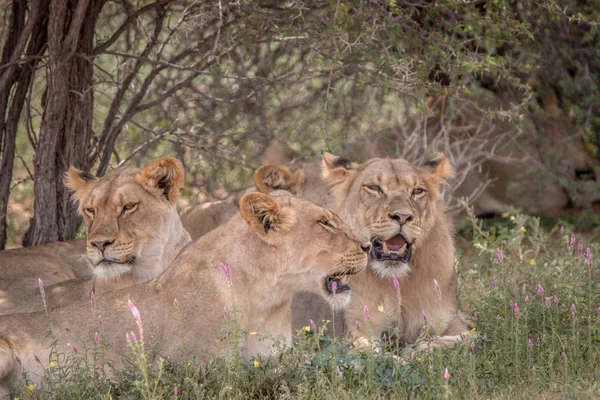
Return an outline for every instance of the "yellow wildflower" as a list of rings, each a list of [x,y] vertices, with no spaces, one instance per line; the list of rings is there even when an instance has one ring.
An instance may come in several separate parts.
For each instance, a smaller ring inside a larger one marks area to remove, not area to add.
[[[19,400],[19,397],[15,397],[14,400]]]
[[[502,214],[503,219],[504,218],[508,218],[509,216],[509,214],[510,213],[506,212]]]
[[[258,368],[260,365],[259,361],[255,360],[253,364],[255,368]]]
[[[189,366],[187,367],[191,366],[191,362],[188,362],[187,366]]]
[[[514,221],[515,220],[515,216],[513,215],[510,216],[510,221]]]
[[[383,305],[379,305],[377,308],[379,312],[383,313],[384,312],[384,308]]]
[[[27,386],[28,390],[33,391],[35,390],[35,386],[32,384],[30,384]]]
[[[54,362],[50,362],[49,366],[50,368],[54,368],[55,367],[55,363]]]
[[[252,336],[256,336],[257,334],[257,332],[249,332],[249,335]]]
[[[305,332],[310,332],[311,330],[310,326],[304,326],[303,329]]]
[[[532,265],[536,265],[536,263],[535,259],[530,259],[529,264]]]
[[[520,231],[524,233],[525,231],[526,233],[526,228],[523,226],[521,226],[520,229]]]
[[[476,327],[473,327],[471,330],[471,332],[476,332]]]

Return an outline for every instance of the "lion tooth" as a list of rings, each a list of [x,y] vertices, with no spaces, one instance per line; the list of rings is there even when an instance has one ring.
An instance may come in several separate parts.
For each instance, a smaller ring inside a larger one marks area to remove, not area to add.
[[[349,276],[347,275],[345,275],[340,278],[341,283],[344,285],[348,284],[349,280]]]
[[[398,253],[400,254],[404,254],[407,248],[407,243],[405,243],[400,249]]]

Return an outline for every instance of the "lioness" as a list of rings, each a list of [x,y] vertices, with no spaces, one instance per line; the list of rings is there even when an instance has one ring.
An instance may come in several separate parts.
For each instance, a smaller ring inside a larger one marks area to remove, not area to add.
[[[247,332],[269,333],[275,337],[282,336],[289,342],[291,338],[290,303],[294,292],[317,286],[323,296],[340,307],[348,302],[350,289],[346,280],[366,267],[370,243],[363,237],[354,233],[333,213],[314,204],[283,193],[270,197],[261,193],[252,193],[244,196],[240,203],[240,212],[226,223],[186,247],[166,272],[150,282],[97,296],[95,300],[95,311],[90,312],[90,302],[79,302],[50,311],[54,333],[60,347],[70,343],[83,348],[80,341],[94,338],[94,331],[100,331],[101,339],[106,346],[105,358],[118,362],[127,351],[125,332],[135,331],[146,344],[152,342],[160,354],[179,358],[193,355],[205,359],[205,350],[220,350],[224,344],[219,341],[219,328],[224,322],[224,309],[231,314],[236,309],[238,327]],[[11,315],[0,318],[0,379],[5,379],[21,367],[15,357],[19,358],[28,377],[35,382],[39,381],[43,366],[48,366],[50,354],[51,340],[47,340],[45,312],[24,315]],[[258,342],[256,335],[245,339],[245,355],[269,354],[271,350],[269,341]],[[127,307],[129,298],[136,304],[143,322],[143,333],[138,331],[135,321]],[[180,342],[179,317],[185,329],[185,347]],[[102,328],[98,328],[95,312],[101,313],[103,321]],[[174,298],[178,298],[178,311],[174,307]],[[41,359],[41,363],[35,361],[35,354]],[[334,282],[338,293],[333,293]]]
[[[87,236],[87,247],[81,257],[86,259],[94,278],[61,283],[54,286],[49,286],[61,278],[65,280],[83,276],[72,271],[69,275],[68,264],[51,262],[33,264],[37,250],[35,247],[27,250],[12,250],[12,252],[30,252],[20,261],[28,266],[29,277],[14,280],[6,279],[1,282],[0,313],[27,312],[39,310],[43,307],[37,294],[38,286],[37,278],[47,276],[56,271],[67,271],[50,282],[46,281],[49,305],[56,306],[87,297],[92,289],[96,294],[125,287],[147,281],[157,276],[169,266],[179,252],[190,240],[190,236],[183,227],[175,206],[184,182],[184,171],[180,162],[173,158],[164,157],[155,160],[143,169],[132,167],[119,168],[101,178],[96,178],[71,167],[65,177],[65,184],[72,190],[85,224]],[[6,254],[0,252],[0,269],[14,268],[14,264],[3,263]]]
[[[440,199],[439,185],[454,175],[453,168],[443,155],[423,166],[416,166],[403,159],[373,159],[361,164],[324,152],[322,163],[322,179],[318,182],[304,181],[303,197],[321,192],[320,204],[333,210],[353,229],[368,237],[373,244],[370,261],[366,273],[351,279],[353,294],[351,304],[345,312],[346,328],[359,338],[369,332],[379,340],[390,324],[397,325],[402,334],[402,341],[412,343],[427,325],[434,334],[448,336],[455,335],[468,331],[468,326],[456,312],[456,280],[454,266],[453,226],[445,212],[445,206]],[[256,186],[270,191],[278,187],[289,173],[285,166],[265,166],[258,170],[255,178]],[[324,310],[318,305],[304,302],[304,310],[296,308],[299,314],[294,316],[295,326],[301,326],[310,318],[314,320],[330,319],[329,315],[311,315],[310,310]],[[399,299],[394,286],[393,276],[399,279]],[[395,313],[397,320],[389,322],[387,316],[390,311]],[[365,305],[370,310],[369,321],[365,320]],[[440,287],[440,297],[434,286],[434,279]],[[364,329],[357,331],[356,320]],[[328,192],[323,191],[324,184],[330,187]],[[381,305],[384,312],[376,311]],[[287,180],[285,186],[291,186]]]

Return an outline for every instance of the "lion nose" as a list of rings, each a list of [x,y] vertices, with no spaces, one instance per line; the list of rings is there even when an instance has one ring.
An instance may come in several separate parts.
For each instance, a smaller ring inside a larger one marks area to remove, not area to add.
[[[372,247],[370,242],[367,242],[360,245],[360,246],[363,251],[368,254],[370,252],[371,248]]]
[[[388,215],[390,218],[396,220],[402,225],[407,222],[413,219],[413,217],[412,213],[393,213]]]
[[[115,242],[113,241],[115,240],[99,240],[97,241],[92,241],[91,244],[96,247],[102,252],[110,245]]]

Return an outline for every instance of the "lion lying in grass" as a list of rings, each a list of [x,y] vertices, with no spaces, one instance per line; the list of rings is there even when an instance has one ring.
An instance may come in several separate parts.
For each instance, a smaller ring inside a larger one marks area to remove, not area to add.
[[[349,302],[350,289],[347,279],[365,268],[370,245],[365,238],[352,232],[335,214],[312,203],[279,192],[271,197],[260,193],[246,194],[240,202],[240,212],[224,224],[186,247],[166,272],[150,282],[96,296],[94,310],[90,310],[90,301],[81,301],[50,311],[54,336],[61,350],[68,342],[83,349],[82,340],[93,340],[96,331],[106,348],[105,359],[117,362],[127,353],[126,332],[135,331],[146,345],[155,345],[156,353],[177,358],[195,356],[206,360],[207,351],[224,350],[219,330],[224,321],[224,310],[237,310],[237,324],[243,331],[282,337],[290,343],[292,333],[290,310],[292,295],[299,291],[317,288],[323,297],[341,307]],[[44,312],[28,314],[11,315],[0,318],[0,377],[4,382],[21,368],[17,356],[29,379],[39,383],[43,367],[60,362],[51,357],[51,341],[47,335],[47,318]],[[245,357],[271,354],[271,342],[256,340],[256,336],[243,337]],[[135,320],[128,309],[128,298],[136,304],[143,321],[143,332],[138,331]],[[179,319],[185,330],[185,346],[181,345]],[[103,323],[100,329],[97,323],[97,313],[102,315]],[[174,308],[174,298],[178,299],[178,309]],[[226,263],[231,267],[224,269],[221,265]]]
[[[353,229],[368,237],[373,245],[367,272],[351,279],[353,294],[351,304],[345,312],[346,329],[358,338],[380,340],[389,328],[399,328],[404,343],[412,343],[427,328],[433,335],[454,336],[470,330],[467,323],[456,311],[456,278],[454,268],[453,226],[440,199],[439,186],[454,175],[453,168],[443,155],[423,166],[416,166],[403,159],[371,159],[361,165],[325,152],[322,163],[322,178],[302,180],[303,189],[294,188],[293,182],[286,178],[293,174],[284,166],[265,166],[256,171],[255,180],[257,188],[267,191],[287,187],[301,193],[303,198],[320,198],[319,204],[332,209]],[[300,327],[310,318],[316,321],[331,319],[330,314],[322,314],[324,309],[313,296],[309,301],[301,299],[303,306],[294,317],[294,326]],[[365,305],[370,312],[367,319]],[[357,329],[357,320],[363,329]],[[397,289],[393,277],[399,282]],[[309,171],[306,176],[313,176]]]
[[[184,171],[180,162],[170,157],[156,159],[143,169],[132,167],[119,168],[101,178],[96,178],[71,167],[65,177],[65,183],[73,192],[86,227],[87,239],[85,254],[77,255],[81,249],[70,242],[54,244],[37,248],[21,249],[0,253],[0,275],[4,277],[0,289],[0,314],[42,310],[42,305],[37,294],[37,279],[50,277],[49,281],[45,281],[47,287],[48,305],[57,306],[89,297],[91,290],[96,294],[129,286],[147,281],[157,276],[168,267],[182,248],[190,241],[190,237],[183,227],[175,206],[184,182]],[[64,262],[55,256],[43,262],[38,259],[52,249],[61,249],[69,247],[80,264],[84,257],[92,271],[93,278],[54,284],[61,281],[80,277],[81,271],[69,271],[74,262]],[[20,274],[13,279],[7,279],[16,267],[16,262],[25,267],[27,275]],[[25,257],[15,259],[20,253],[26,253]]]

